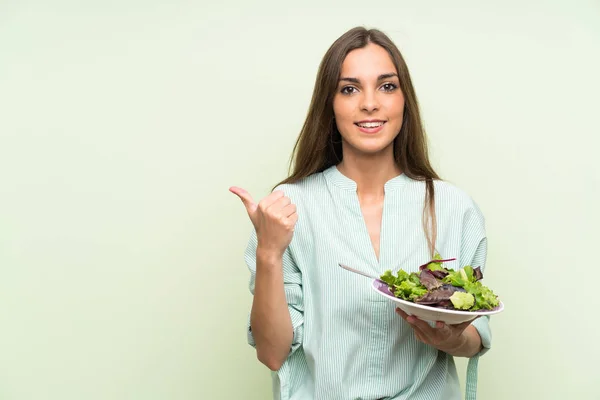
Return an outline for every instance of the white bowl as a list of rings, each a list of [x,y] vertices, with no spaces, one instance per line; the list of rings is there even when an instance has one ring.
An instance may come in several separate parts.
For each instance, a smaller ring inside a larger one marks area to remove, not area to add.
[[[422,320],[432,323],[440,321],[450,325],[460,324],[464,322],[471,321],[480,316],[487,316],[497,314],[504,310],[504,306],[501,301],[498,306],[492,310],[466,311],[451,310],[439,308],[418,304],[395,297],[389,290],[388,285],[375,279],[372,284],[372,289],[381,295],[397,303],[397,307],[404,311],[407,315],[412,315]]]

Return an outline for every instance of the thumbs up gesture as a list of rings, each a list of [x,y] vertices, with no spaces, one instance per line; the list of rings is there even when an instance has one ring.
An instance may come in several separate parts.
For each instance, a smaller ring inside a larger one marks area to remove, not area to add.
[[[246,209],[249,217],[256,231],[258,240],[258,245],[262,250],[281,257],[292,240],[295,225],[298,219],[295,206],[288,197],[286,197],[282,191],[275,191],[257,203],[253,199],[251,195],[244,189],[237,187],[231,187],[229,190],[240,198]]]

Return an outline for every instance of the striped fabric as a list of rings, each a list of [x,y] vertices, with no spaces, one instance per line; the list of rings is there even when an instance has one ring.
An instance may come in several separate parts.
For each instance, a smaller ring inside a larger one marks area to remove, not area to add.
[[[284,256],[283,262],[285,289],[295,337],[288,358],[278,372],[273,373],[274,398],[284,400],[370,400],[374,399],[455,400],[462,398],[454,358],[416,340],[411,327],[394,312],[394,303],[373,292],[370,279],[340,269],[339,262],[378,276],[388,269],[395,271],[401,268],[411,272],[430,259],[421,220],[425,191],[425,184],[401,175],[386,183],[380,242],[380,257],[378,261],[370,241],[357,196],[355,182],[340,173],[335,166],[296,183],[279,187],[297,206],[299,218],[293,239]],[[481,266],[485,274],[486,244],[484,219],[478,208],[468,195],[446,182],[436,182],[436,209],[438,225],[437,249],[444,258],[458,258],[448,266],[457,269],[466,265]],[[491,336],[488,318],[480,318],[473,323],[482,338],[484,350],[468,362],[466,399],[476,399],[477,363],[479,356],[490,348]],[[250,270],[250,291],[254,293],[257,239],[253,232],[244,258]],[[248,343],[255,346],[251,330],[248,323]]]

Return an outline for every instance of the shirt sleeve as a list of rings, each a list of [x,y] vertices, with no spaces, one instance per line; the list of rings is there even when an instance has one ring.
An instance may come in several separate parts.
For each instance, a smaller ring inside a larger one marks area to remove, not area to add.
[[[463,223],[463,238],[461,248],[461,267],[468,265],[472,266],[473,268],[480,267],[485,279],[485,273],[487,254],[487,240],[485,228],[485,219],[476,205],[466,212]],[[483,348],[478,355],[483,355],[491,348],[492,336],[490,326],[490,316],[485,316],[476,319],[472,324],[477,330],[481,338]]]
[[[283,276],[285,293],[293,329],[293,339],[290,351],[290,355],[303,344],[303,335],[304,309],[301,272],[296,264],[288,247],[283,256]],[[250,272],[250,280],[249,287],[250,291],[253,296],[255,292],[256,270],[256,262],[257,238],[256,233],[253,229],[245,254],[245,260]],[[247,340],[249,345],[255,348],[256,344],[252,332],[252,328],[250,322],[250,316],[248,316],[247,323]]]

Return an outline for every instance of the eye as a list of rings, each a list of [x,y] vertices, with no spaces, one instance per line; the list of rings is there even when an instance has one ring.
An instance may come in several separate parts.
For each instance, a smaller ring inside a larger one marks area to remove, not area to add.
[[[391,92],[397,89],[397,87],[395,84],[391,83],[387,83],[383,85],[382,84],[382,89],[386,92]]]
[[[350,95],[356,92],[358,90],[354,87],[350,86],[346,86],[342,88],[340,92],[343,94],[348,95]]]

